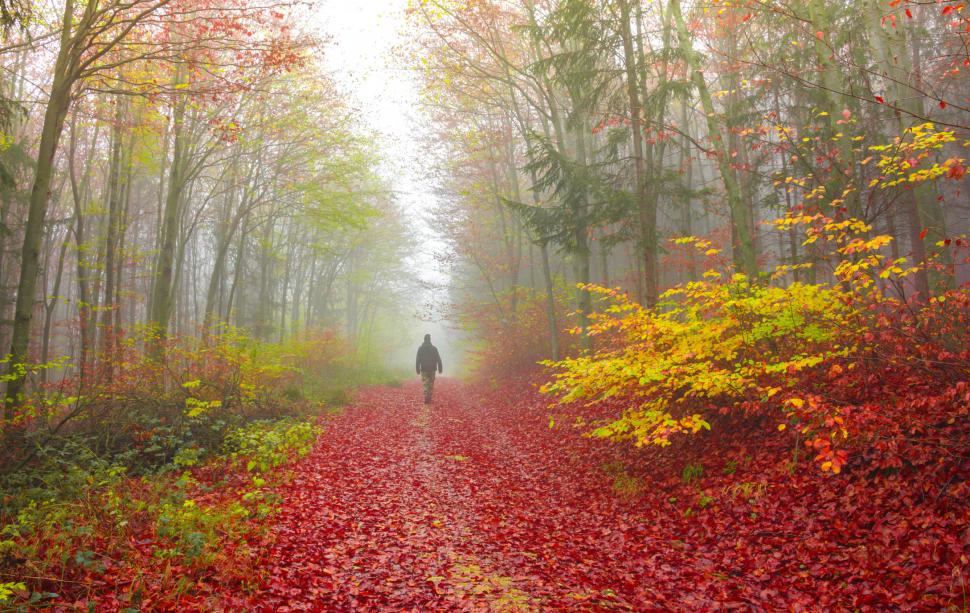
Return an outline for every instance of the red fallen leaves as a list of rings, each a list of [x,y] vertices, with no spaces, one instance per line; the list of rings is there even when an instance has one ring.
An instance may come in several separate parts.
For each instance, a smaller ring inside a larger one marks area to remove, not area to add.
[[[850,470],[838,476],[823,475],[804,454],[793,466],[794,434],[729,415],[715,432],[680,441],[670,448],[642,450],[580,437],[569,428],[549,429],[546,402],[526,382],[514,383],[496,392],[444,380],[439,381],[435,407],[423,408],[417,387],[365,389],[357,403],[331,422],[314,452],[292,467],[293,479],[276,489],[283,511],[271,520],[273,535],[253,551],[259,568],[250,591],[217,568],[179,598],[179,610],[319,611],[324,610],[691,610],[938,610],[960,606],[970,548],[970,512],[965,504],[970,467],[955,460],[947,471],[933,465],[871,474]],[[703,474],[684,483],[684,467],[703,464]],[[622,496],[616,492],[620,474],[633,481]],[[149,594],[149,608],[172,606]],[[99,610],[119,607],[108,595]]]
[[[285,500],[272,543],[261,552],[268,577],[262,589],[246,598],[246,607],[262,611],[339,610],[486,610],[490,607],[553,610],[710,610],[726,608],[812,610],[937,610],[959,603],[969,549],[967,508],[956,497],[963,489],[940,490],[942,475],[823,475],[806,459],[791,468],[792,441],[786,435],[751,429],[700,437],[668,450],[640,451],[581,438],[567,430],[549,430],[545,402],[523,383],[497,393],[441,381],[436,406],[425,412],[415,387],[370,390],[328,428],[317,450],[296,467],[296,478],[277,492]],[[642,481],[635,496],[618,497],[607,467],[619,464]],[[704,477],[686,484],[679,477],[685,464],[704,463]],[[966,484],[966,467],[948,476],[955,483]],[[703,508],[697,503],[702,493],[714,500]]]
[[[251,548],[262,546],[261,528],[257,526],[242,539],[223,534],[221,548],[203,564],[180,557],[167,557],[164,552],[173,545],[171,540],[158,534],[154,521],[147,521],[143,513],[127,517],[132,529],[122,544],[113,533],[99,536],[89,545],[103,569],[72,569],[72,573],[59,581],[54,577],[32,587],[36,590],[43,588],[57,594],[49,604],[56,611],[115,611],[136,609],[144,611],[236,611],[241,609],[243,590],[259,572],[260,561],[254,556]],[[191,489],[193,501],[216,510],[223,509],[241,498],[250,476],[241,463],[221,462],[198,468],[193,475],[200,482]],[[131,489],[132,499],[151,502],[157,494],[142,481],[132,479],[127,484]]]

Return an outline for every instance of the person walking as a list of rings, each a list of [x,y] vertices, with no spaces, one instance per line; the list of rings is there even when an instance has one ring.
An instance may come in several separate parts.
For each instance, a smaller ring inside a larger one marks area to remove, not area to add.
[[[423,343],[418,349],[416,357],[416,370],[422,379],[424,394],[424,404],[430,404],[432,400],[433,390],[436,372],[439,374],[443,372],[442,361],[437,348],[431,344],[431,338],[430,334],[425,334]]]

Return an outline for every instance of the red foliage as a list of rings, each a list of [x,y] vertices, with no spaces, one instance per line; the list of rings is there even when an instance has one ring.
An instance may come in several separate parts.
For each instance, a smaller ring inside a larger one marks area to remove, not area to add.
[[[551,358],[550,332],[546,292],[536,292],[527,288],[517,288],[513,307],[513,296],[510,291],[500,296],[498,302],[492,302],[464,305],[460,317],[478,341],[471,355],[474,362],[474,375],[484,379],[500,379],[533,371],[539,361]],[[566,332],[571,315],[570,300],[564,288],[556,288],[555,295],[557,325],[560,332],[558,338],[561,355],[568,355],[575,346],[576,338]]]
[[[810,437],[805,444],[818,452],[818,460],[839,467],[849,461],[859,470],[881,470],[919,467],[934,474],[948,472],[960,466],[970,446],[967,418],[970,410],[970,291],[955,291],[944,295],[918,310],[899,305],[897,310],[882,308],[857,344],[861,353],[839,363],[810,372],[792,393],[804,399],[804,404],[792,411],[792,422]]]

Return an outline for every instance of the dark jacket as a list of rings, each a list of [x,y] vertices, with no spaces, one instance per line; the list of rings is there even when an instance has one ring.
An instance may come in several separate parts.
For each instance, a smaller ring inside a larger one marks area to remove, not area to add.
[[[443,371],[442,362],[439,353],[436,347],[429,342],[425,342],[418,348],[416,359],[416,370],[419,372],[434,372],[436,369],[439,374]]]

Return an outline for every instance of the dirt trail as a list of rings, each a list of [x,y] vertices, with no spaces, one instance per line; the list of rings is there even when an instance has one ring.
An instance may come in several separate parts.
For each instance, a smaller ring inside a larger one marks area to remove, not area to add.
[[[507,405],[484,406],[469,397],[469,389],[448,379],[439,380],[435,404],[425,408],[416,386],[371,389],[329,425],[319,447],[297,466],[297,477],[282,491],[284,510],[277,518],[277,537],[270,558],[276,561],[269,587],[255,604],[266,610],[359,610],[404,609],[528,611],[552,608],[637,610],[661,602],[650,586],[662,578],[642,564],[645,547],[652,541],[640,523],[631,522],[604,484],[604,476],[576,465],[579,458],[551,445],[557,435],[538,425],[545,415],[511,414]]]

